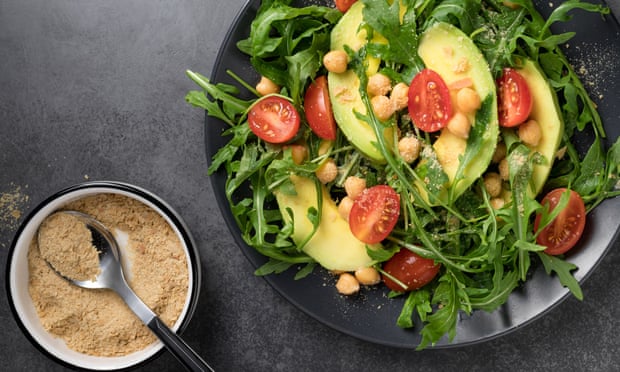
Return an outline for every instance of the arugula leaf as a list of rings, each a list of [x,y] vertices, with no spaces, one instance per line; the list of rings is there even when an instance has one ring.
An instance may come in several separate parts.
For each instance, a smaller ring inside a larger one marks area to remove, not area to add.
[[[574,182],[573,190],[577,192],[581,195],[589,195],[597,190],[600,185],[604,184],[604,169],[602,169],[600,165],[604,163],[605,157],[599,138],[596,138],[588,151],[581,164],[579,177]]]
[[[233,176],[229,178],[226,184],[226,194],[229,199],[231,199],[233,194],[251,177],[255,175],[258,172],[263,172],[263,168],[270,164],[280,153],[276,151],[263,151],[259,145],[255,143],[250,143],[245,146],[240,160],[232,162],[234,163],[236,168]]]
[[[401,2],[395,1],[390,4],[384,0],[361,0],[364,4],[363,13],[365,22],[383,37],[387,41],[379,43],[371,42],[367,45],[368,53],[383,60],[410,66],[412,65],[423,66],[424,64],[417,53],[419,38],[417,31],[416,14],[412,7],[404,9],[403,20],[401,23]]]
[[[542,252],[537,252],[538,256],[543,264],[547,274],[554,272],[557,274],[561,284],[568,288],[577,300],[583,300],[583,293],[578,282],[570,272],[578,268],[573,264],[554,256],[549,255]]]
[[[512,192],[512,219],[514,223],[513,228],[516,240],[522,243],[514,245],[516,248],[527,246],[528,238],[528,234],[531,234],[530,221],[530,216],[540,206],[537,202],[529,197],[529,182],[532,172],[531,151],[524,145],[519,145],[508,155],[508,159],[510,178],[510,184]],[[518,266],[519,274],[521,280],[526,280],[527,272],[529,271],[530,263],[529,249],[518,249],[516,262]]]
[[[439,283],[435,289],[432,299],[432,304],[442,304],[433,313],[426,318],[427,322],[421,331],[422,339],[416,350],[420,350],[430,345],[433,345],[445,335],[447,335],[449,340],[452,340],[456,334],[456,324],[458,320],[459,310],[467,310],[464,304],[468,303],[467,296],[465,292],[457,280],[449,272],[439,278]]]
[[[230,135],[234,136],[229,141],[226,146],[221,147],[212,158],[212,162],[208,169],[208,175],[211,175],[219,169],[222,165],[227,163],[236,156],[237,153],[247,141],[251,133],[249,126],[242,126],[244,125],[232,127],[221,135]]]
[[[431,196],[440,195],[441,192],[446,189],[449,179],[443,170],[443,169],[435,152],[431,146],[429,146],[424,149],[420,155],[421,160],[416,170],[420,179],[422,179],[427,189]]]
[[[519,277],[517,271],[510,271],[504,274],[503,264],[496,262],[493,274],[493,284],[490,291],[483,296],[475,296],[473,293],[469,295],[472,307],[477,309],[481,309],[490,312],[494,311],[505,303],[510,295],[519,284]]]
[[[604,170],[599,178],[599,183],[594,191],[588,195],[582,195],[585,202],[588,203],[588,211],[596,206],[605,199],[620,195],[620,185],[619,181],[620,173],[620,136],[609,149],[605,157]],[[596,170],[592,171],[596,174]]]
[[[563,2],[556,8],[552,12],[547,19],[544,25],[540,28],[539,32],[541,36],[550,33],[549,29],[552,24],[558,22],[564,22],[568,21],[573,17],[568,14],[569,11],[577,8],[591,12],[600,13],[601,15],[610,14],[610,8],[598,4],[584,3],[579,0],[569,0]]]
[[[379,262],[383,262],[388,260],[396,253],[400,250],[400,248],[396,246],[391,249],[387,247],[383,249],[372,249],[367,246],[366,251],[369,257],[373,260]]]
[[[425,321],[427,318],[427,314],[431,314],[433,310],[430,301],[430,291],[423,289],[409,292],[397,321],[397,325],[402,328],[412,328],[414,325],[413,320],[413,316],[416,311],[421,321]]]
[[[273,259],[269,259],[267,262],[255,270],[254,274],[258,276],[263,276],[273,274],[279,274],[289,269],[292,265],[291,263]]]
[[[472,28],[469,32],[474,41],[484,55],[494,76],[497,77],[501,74],[502,69],[507,66],[514,66],[516,63],[514,56],[518,52],[520,44],[520,37],[527,33],[528,29],[526,19],[528,13],[523,7],[518,10],[514,10],[504,7],[499,10],[488,9],[486,12],[480,12],[478,17],[472,20]]]
[[[440,1],[430,14],[425,24],[425,27],[436,21],[441,22],[445,22],[453,24],[458,27],[467,34],[471,33],[477,28],[478,18],[477,16],[480,15],[481,5],[481,1],[465,0],[447,0],[445,1]]]
[[[299,8],[290,6],[291,0],[262,1],[256,17],[251,24],[249,37],[237,43],[239,50],[251,56],[250,62],[258,73],[268,78],[280,86],[286,88],[294,102],[298,107],[301,103],[305,86],[314,76],[320,67],[323,54],[329,49],[329,35],[332,27],[342,15],[337,9],[321,6],[310,6]]]
[[[205,90],[203,92],[197,91],[192,91],[187,94],[186,101],[194,106],[205,109],[208,115],[219,119],[225,122],[229,125],[234,125],[236,118],[244,113],[251,106],[251,101],[247,101],[237,98],[238,89],[232,85],[222,84],[214,84],[210,83],[209,79],[198,73],[187,70],[185,74]],[[209,101],[207,94],[214,99]]]

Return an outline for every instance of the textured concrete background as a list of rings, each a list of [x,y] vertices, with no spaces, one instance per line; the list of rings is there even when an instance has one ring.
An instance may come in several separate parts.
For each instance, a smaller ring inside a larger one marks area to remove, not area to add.
[[[85,180],[115,180],[129,182],[151,190],[169,202],[186,220],[202,254],[203,282],[199,306],[184,338],[219,371],[372,371],[528,370],[533,371],[583,370],[602,371],[620,370],[620,305],[620,279],[616,273],[620,263],[620,244],[616,244],[584,285],[585,300],[581,303],[571,298],[534,323],[498,339],[457,349],[417,352],[375,345],[343,335],[306,316],[274,292],[263,279],[254,276],[252,267],[238,249],[220,217],[207,176],[203,137],[203,113],[186,105],[183,96],[194,85],[183,75],[186,68],[209,74],[227,28],[244,4],[243,0],[126,1],[74,0],[0,0],[0,193],[11,196],[16,213],[0,215],[0,267],[5,267],[10,243],[21,219],[39,202],[60,189]],[[19,330],[8,307],[6,295],[0,299],[0,371],[60,371],[65,370],[38,351]],[[143,370],[178,371],[180,365],[166,352]]]

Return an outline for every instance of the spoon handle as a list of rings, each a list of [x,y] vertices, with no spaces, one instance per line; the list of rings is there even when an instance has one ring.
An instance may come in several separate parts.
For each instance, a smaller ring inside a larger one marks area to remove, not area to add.
[[[113,288],[125,302],[128,306],[151,330],[162,342],[169,351],[190,371],[203,372],[203,371],[214,372],[214,370],[189,346],[158,317],[137,295],[128,285],[120,269],[117,274],[120,275],[119,280],[113,282]]]
[[[208,371],[213,372],[214,370],[192,349],[175,333],[169,328],[156,316],[147,324],[147,325],[159,338],[169,351],[190,371]]]

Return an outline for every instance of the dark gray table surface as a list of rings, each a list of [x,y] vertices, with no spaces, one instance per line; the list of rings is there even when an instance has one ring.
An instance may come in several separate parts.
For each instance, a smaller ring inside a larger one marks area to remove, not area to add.
[[[620,370],[620,308],[619,243],[615,245],[583,286],[585,301],[570,298],[539,320],[498,339],[461,348],[417,352],[374,345],[337,332],[312,319],[288,303],[261,278],[254,276],[252,267],[235,244],[217,208],[207,175],[204,145],[203,111],[187,106],[183,95],[195,86],[184,75],[185,68],[209,74],[227,29],[245,0],[126,1],[116,0],[0,0],[0,194],[12,197],[12,212],[3,204],[0,216],[0,266],[5,268],[9,246],[21,219],[40,201],[64,187],[87,180],[116,180],[132,183],[155,192],[171,204],[185,219],[201,252],[203,279],[198,308],[183,338],[219,371],[299,371],[517,370],[540,371],[581,370],[603,371]],[[38,351],[19,330],[4,294],[0,300],[0,371],[59,371],[64,370]],[[177,371],[180,367],[171,355],[165,352],[142,370]]]

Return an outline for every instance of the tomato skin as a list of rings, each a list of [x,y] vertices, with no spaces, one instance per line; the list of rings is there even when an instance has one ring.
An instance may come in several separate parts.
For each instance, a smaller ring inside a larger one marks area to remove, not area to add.
[[[504,68],[502,76],[497,80],[498,92],[498,100],[499,104],[498,108],[499,120],[499,124],[504,127],[513,127],[525,122],[530,115],[533,103],[530,90],[525,79],[515,69],[509,68]]]
[[[563,254],[575,246],[582,234],[585,227],[586,215],[586,211],[584,202],[580,195],[575,191],[571,190],[568,204],[553,221],[538,234],[536,243],[548,247],[544,252],[550,255],[558,255]],[[544,206],[548,203],[550,212],[555,208],[566,188],[559,188],[553,190],[546,195],[540,203]],[[535,233],[539,231],[539,226],[542,215],[538,214],[535,219],[534,228]]]
[[[329,94],[326,76],[323,75],[318,77],[311,83],[306,91],[304,99],[304,109],[309,126],[316,135],[323,139],[334,141],[336,138],[336,124],[333,113]]]
[[[398,292],[403,292],[415,290],[424,286],[433,280],[438,273],[441,265],[436,263],[431,259],[424,258],[413,252],[407,249],[403,248],[383,264],[383,270],[407,286],[406,289],[385,275],[383,275],[383,280],[387,287]]]
[[[434,132],[445,127],[452,116],[453,112],[452,104],[449,90],[445,82],[441,76],[431,69],[424,69],[414,76],[410,85],[408,93],[408,111],[416,127],[425,132]]]
[[[253,133],[266,142],[275,143],[283,143],[288,141],[295,137],[299,129],[300,123],[300,118],[299,114],[291,102],[282,97],[276,96],[268,96],[259,100],[250,110],[248,114],[248,123]]]
[[[349,215],[349,223],[350,229],[354,236],[364,243],[371,244],[379,243],[390,234],[397,222],[400,212],[400,197],[393,188],[387,185],[377,185],[366,189],[355,199]]]
[[[343,13],[344,13],[358,0],[335,0],[335,5],[337,9]]]

